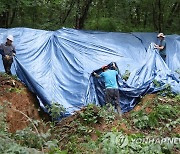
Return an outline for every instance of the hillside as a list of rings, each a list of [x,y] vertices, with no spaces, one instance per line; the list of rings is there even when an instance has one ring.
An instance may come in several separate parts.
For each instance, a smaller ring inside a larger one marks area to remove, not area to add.
[[[47,114],[42,111],[39,107],[38,101],[33,93],[28,90],[26,86],[19,81],[15,77],[11,77],[4,74],[0,74],[0,111],[1,124],[0,129],[1,133],[0,142],[0,152],[5,154],[8,150],[12,153],[17,152],[36,153],[52,153],[50,154],[59,153],[121,153],[180,153],[180,117],[179,119],[180,109],[179,105],[180,101],[180,95],[174,95],[167,89],[156,94],[151,94],[144,96],[136,107],[130,112],[126,113],[121,117],[114,112],[113,107],[109,110],[92,105],[90,105],[82,109],[71,116],[63,119],[59,123],[51,122]],[[10,143],[3,147],[3,143]],[[56,114],[56,110],[50,110]]]
[[[30,92],[26,86],[14,77],[11,77],[4,74],[0,74],[0,105],[8,106],[6,108],[7,115],[6,119],[8,124],[8,131],[11,132],[15,132],[18,130],[26,128],[29,124],[29,119],[27,118],[30,118],[34,120],[41,120],[43,116],[44,117],[47,119],[48,119],[48,115],[45,114],[39,107],[38,101],[35,95],[31,92]]]

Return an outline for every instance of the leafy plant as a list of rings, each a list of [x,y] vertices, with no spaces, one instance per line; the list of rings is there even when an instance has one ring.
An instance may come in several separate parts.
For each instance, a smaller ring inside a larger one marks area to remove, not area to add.
[[[122,80],[123,78],[126,82],[127,81],[129,77],[131,72],[128,70],[127,69],[123,75],[122,76]]]
[[[179,79],[180,77],[180,68],[178,68],[178,69],[174,71],[178,74],[179,74]]]
[[[21,93],[23,92],[25,88],[20,88],[13,87],[6,89],[8,92],[12,92]]]
[[[135,153],[145,153],[149,154],[162,153],[166,150],[167,153],[170,153],[170,150],[172,150],[172,146],[169,146],[165,144],[157,143],[155,142],[157,141],[151,142],[147,142],[142,134],[134,134],[128,135],[124,134],[121,132],[107,132],[97,141],[91,141],[87,143],[81,144],[85,149],[87,153],[92,153],[92,152],[96,153],[100,153],[109,154],[109,153],[113,154],[122,153],[120,154]],[[148,137],[151,138],[153,137]]]
[[[58,103],[52,103],[51,106],[46,106],[48,110],[48,112],[49,112],[51,117],[52,117],[53,120],[55,120],[62,116],[65,112],[67,110],[63,107],[64,106]]]
[[[35,149],[30,148],[25,146],[23,146],[17,143],[16,140],[15,140],[13,135],[6,130],[8,130],[8,126],[6,122],[6,113],[7,107],[11,104],[7,102],[1,102],[2,105],[0,105],[0,153],[8,153],[12,154],[16,153],[18,154],[22,153],[25,154],[34,153],[38,153],[40,154],[41,152]],[[28,141],[28,138],[27,139]]]
[[[115,115],[114,108],[111,104],[107,107],[108,106],[105,106],[101,108],[100,109],[98,113],[98,114],[101,118],[105,119],[105,120],[107,124],[112,123],[115,119]]]
[[[176,95],[174,99],[176,102],[180,102],[180,94]]]
[[[85,124],[96,123],[98,122],[98,116],[96,111],[95,113],[95,108],[93,104],[89,104],[84,112],[80,112],[80,116],[83,120]]]
[[[158,95],[166,96],[172,98],[174,98],[176,94],[172,92],[171,86],[168,84],[167,83],[164,87],[164,89],[159,92],[158,91]]]
[[[154,78],[153,83],[155,86],[156,87],[160,87],[160,82],[155,79]]]
[[[177,114],[178,111],[175,106],[174,108],[173,106],[168,104],[165,104],[161,105],[163,104],[158,104],[156,108],[155,107],[155,111],[156,113],[160,120],[161,119],[166,120],[166,119],[175,117]]]
[[[151,128],[157,128],[155,127],[161,124],[162,125],[167,126],[171,126],[172,119],[178,118],[179,112],[176,106],[174,106],[167,104],[156,104],[158,105],[154,106],[154,110],[152,112],[148,113],[147,114],[143,108],[142,110],[135,112],[134,111],[131,115],[133,121],[135,126],[140,129]],[[169,122],[169,124],[167,125],[167,122]]]
[[[147,114],[146,115],[145,111],[141,110],[137,112],[133,112],[131,115],[133,119],[133,121],[136,127],[140,129],[144,129],[148,127],[149,127],[149,118]]]
[[[54,139],[54,140],[46,142],[45,145],[47,146],[48,150],[48,154],[67,154],[68,151],[67,150],[61,151],[58,146],[58,140]]]

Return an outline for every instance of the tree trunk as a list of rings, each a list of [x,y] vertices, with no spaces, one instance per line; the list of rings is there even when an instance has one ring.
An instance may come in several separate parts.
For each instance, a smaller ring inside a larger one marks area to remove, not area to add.
[[[88,13],[88,11],[93,0],[87,0],[85,1],[83,6],[80,8],[79,0],[78,1],[77,5],[78,3],[78,8],[76,16],[76,24],[75,28],[78,29],[83,29],[84,27],[84,23],[87,17]]]
[[[180,3],[179,2],[175,2],[172,8],[170,14],[169,12],[169,16],[166,24],[166,28],[170,28],[172,24],[174,19],[173,16],[178,15],[178,13],[180,9]]]
[[[12,15],[9,21],[9,26],[11,26],[12,25],[16,15],[16,9],[13,9],[12,11]]]
[[[64,17],[62,21],[63,25],[66,21],[66,20],[68,17],[75,3],[75,0],[72,0],[68,9],[67,12],[66,12]]]
[[[1,16],[0,14],[1,18],[0,23],[0,27],[5,28],[7,28],[7,22],[8,24],[7,19],[8,19],[7,16],[7,12],[2,12]]]
[[[158,6],[159,10],[158,15],[158,31],[161,32],[162,32],[163,28],[162,29],[163,21],[162,11],[161,4],[161,0],[158,0]]]
[[[146,11],[144,17],[143,27],[145,30],[147,23],[147,18],[148,16]]]
[[[156,0],[155,1],[153,4],[152,2],[153,13],[153,17],[152,15],[153,19],[153,23],[155,31],[158,30],[158,26],[157,21],[158,20],[157,17],[157,13],[156,9],[157,11],[156,7]]]

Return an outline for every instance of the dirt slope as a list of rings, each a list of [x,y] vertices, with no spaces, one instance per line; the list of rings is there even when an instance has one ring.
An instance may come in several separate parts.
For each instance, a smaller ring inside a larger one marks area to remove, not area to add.
[[[29,123],[29,119],[40,120],[44,117],[45,117],[47,121],[48,117],[48,115],[43,112],[39,107],[39,104],[37,99],[35,95],[31,92],[28,89],[24,84],[17,80],[13,77],[9,76],[6,75],[1,73],[0,76],[0,105],[6,106],[5,111],[3,112],[7,112],[6,117],[7,122],[9,126],[9,132],[14,132],[17,130],[25,128]]]

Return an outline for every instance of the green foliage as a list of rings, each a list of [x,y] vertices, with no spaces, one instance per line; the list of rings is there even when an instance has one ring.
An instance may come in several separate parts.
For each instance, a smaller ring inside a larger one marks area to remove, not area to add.
[[[18,130],[15,135],[14,137],[17,142],[24,146],[27,146],[32,148],[36,148],[40,149],[44,143],[44,135],[42,136],[40,136],[31,129],[33,128],[29,128],[29,127],[23,130]]]
[[[3,72],[0,72],[0,76],[4,77],[6,79],[11,79],[18,80],[18,79],[17,75],[11,75],[11,76]]]
[[[180,69],[179,67],[177,70],[174,71],[180,75]]]
[[[14,139],[12,134],[7,131],[8,130],[8,126],[6,122],[6,114],[7,106],[10,104],[7,102],[3,102],[3,105],[0,105],[0,153],[5,154],[9,153],[12,154],[16,154],[14,153],[20,154],[24,154],[35,153],[40,154],[41,152],[35,149],[29,148],[25,146],[23,146],[17,143],[15,139]],[[27,139],[28,141],[28,138]]]
[[[91,141],[82,145],[85,149],[87,153],[92,153],[90,152],[109,154],[109,153],[113,154],[122,153],[120,154],[134,153],[151,154],[160,153],[164,153],[165,149],[168,154],[172,150],[172,146],[170,146],[166,144],[155,143],[156,141],[154,143],[152,142],[148,142],[144,140],[144,136],[140,134],[136,134],[126,135],[120,132],[106,132],[97,142]],[[147,135],[146,138],[148,138]]]
[[[100,123],[103,119],[107,124],[112,123],[115,119],[115,113],[116,115],[115,111],[114,106],[113,107],[110,103],[108,106],[100,107],[98,107],[92,104],[89,104],[85,110],[84,112],[80,112],[80,117],[84,120],[82,121],[86,124],[91,124]]]
[[[158,104],[156,108],[155,107],[155,112],[156,112],[158,117],[161,119],[165,120],[169,118],[173,118],[177,116],[179,111],[177,110],[176,106],[174,106],[166,104]]]
[[[45,143],[45,144],[48,149],[48,154],[67,154],[67,150],[61,151],[58,146],[58,140],[54,139],[53,141],[49,141]]]
[[[160,87],[161,86],[159,82],[160,81],[158,81],[154,79],[153,82],[154,86],[156,87]]]
[[[172,92],[171,87],[169,84],[167,84],[163,87],[165,88],[159,92],[158,91],[158,95],[166,96],[172,98],[173,98],[177,95],[176,94]]]
[[[149,124],[149,118],[147,114],[146,115],[145,111],[141,110],[140,111],[132,113],[131,116],[133,117],[133,121],[136,127],[140,129],[144,129],[148,127],[149,127],[150,122]]]
[[[128,70],[127,69],[123,75],[122,76],[122,80],[123,78],[126,82],[127,81],[129,77],[131,72]]]
[[[48,112],[49,112],[51,117],[53,118],[51,119],[55,119],[53,120],[57,119],[64,114],[66,110],[63,106],[64,105],[62,105],[58,103],[52,103],[51,106],[46,106],[48,110]]]
[[[173,118],[174,119],[177,118],[179,115],[179,109],[175,106],[170,105],[166,104],[157,104],[152,112],[148,113],[143,109],[139,111],[135,112],[134,111],[131,115],[134,125],[139,129],[152,128],[150,129],[156,128],[156,127],[161,125],[162,126],[167,126],[171,127],[172,125],[173,124],[166,125],[167,122],[171,123]],[[174,124],[178,125],[178,122],[174,122]],[[169,127],[168,129],[170,129]]]
[[[3,134],[2,136],[1,134],[0,141],[0,153],[5,154],[26,154],[35,153],[40,154],[43,152],[38,151],[35,149],[24,147],[16,143],[14,140]]]
[[[174,99],[176,102],[180,102],[180,94],[176,95]]]
[[[82,124],[79,120],[75,120],[73,123],[74,126],[75,124],[77,129],[77,133],[79,133],[81,135],[89,135],[89,132],[90,134],[93,130],[94,129],[89,126],[86,125],[88,124],[83,122]]]
[[[4,77],[5,78],[10,79],[10,76],[8,74],[1,72],[0,71],[0,76]]]
[[[4,133],[7,133],[8,125],[7,127],[6,118],[7,107],[11,104],[9,102],[5,101],[1,102],[0,103],[0,131]]]
[[[111,104],[107,107],[108,106],[105,106],[101,108],[100,109],[98,113],[99,116],[105,120],[107,124],[112,123],[115,119],[115,115],[114,108]]]
[[[7,88],[6,91],[9,92],[13,92],[20,93],[24,92],[24,89],[26,88],[22,88],[10,87],[12,88]]]
[[[86,17],[83,23],[83,29],[99,30],[106,31],[121,31],[125,32],[142,31],[151,32],[158,31],[162,31],[166,33],[180,33],[178,28],[179,24],[179,14],[178,9],[179,3],[175,0],[167,0],[159,1],[159,4],[155,1],[143,0],[142,1],[134,0],[129,1],[125,0],[117,1],[119,0],[92,0],[94,1],[84,0],[75,1],[73,0],[56,0],[52,1],[46,0],[35,0],[37,1],[23,0],[16,1],[10,0],[1,0],[0,3],[1,27],[25,27],[36,28],[41,29],[54,30],[58,29],[62,27],[69,27],[73,28],[80,22],[76,19],[81,19],[85,16]]]
[[[109,31],[113,32],[111,31],[116,31],[116,25],[115,21],[111,18],[106,18],[102,17],[102,18],[95,20],[89,21],[89,23],[87,23],[86,27],[88,28],[86,29],[96,30]]]
[[[85,124],[97,123],[98,121],[98,116],[96,112],[93,110],[95,109],[93,104],[89,104],[84,112],[80,112],[80,116],[83,120]]]

